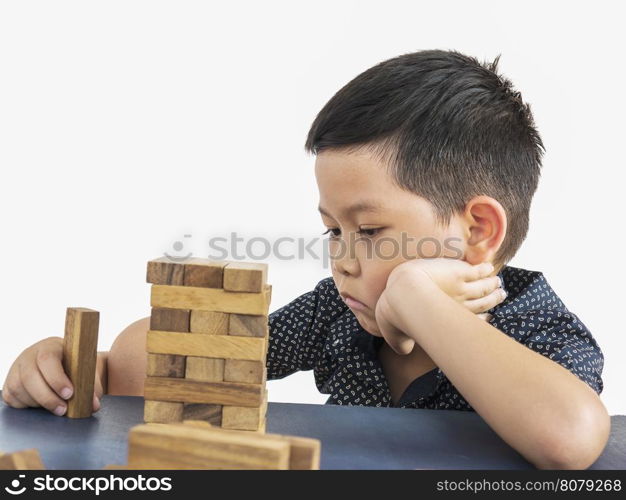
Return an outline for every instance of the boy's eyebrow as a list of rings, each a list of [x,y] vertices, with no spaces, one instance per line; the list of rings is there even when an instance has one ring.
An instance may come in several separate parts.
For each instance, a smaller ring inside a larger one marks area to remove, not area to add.
[[[372,202],[357,202],[344,210],[343,213],[346,215],[350,215],[355,212],[363,211],[372,212],[378,212],[383,208],[380,204]],[[319,212],[322,214],[332,218],[328,211],[320,205],[318,208]]]

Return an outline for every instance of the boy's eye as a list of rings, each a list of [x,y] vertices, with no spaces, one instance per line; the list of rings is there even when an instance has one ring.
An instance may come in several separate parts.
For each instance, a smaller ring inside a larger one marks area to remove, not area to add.
[[[362,229],[358,231],[360,233],[358,234],[363,234],[367,236],[375,236],[380,229],[381,228],[371,228],[367,229]]]
[[[339,236],[340,235],[334,232],[335,231],[341,231],[337,228],[329,228],[328,230],[321,234],[324,235],[331,233],[331,238]]]
[[[360,234],[370,237],[375,236],[377,233],[382,228],[369,228],[365,229],[361,229],[357,232]],[[331,238],[339,236],[340,232],[340,229],[336,228],[329,228],[328,230],[321,234],[325,235],[331,233]]]

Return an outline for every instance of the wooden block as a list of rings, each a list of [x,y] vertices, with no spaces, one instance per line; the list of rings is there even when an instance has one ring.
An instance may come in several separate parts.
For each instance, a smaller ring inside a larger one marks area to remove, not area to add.
[[[265,426],[266,420],[264,419],[261,428],[256,432],[263,433],[264,438],[282,441],[287,441],[290,445],[290,457],[289,470],[319,470],[320,465],[321,447],[321,443],[319,439],[305,437],[286,435],[271,433],[265,433]],[[248,433],[251,431],[242,431],[238,430],[222,429],[226,433],[239,433],[244,432]]]
[[[275,436],[279,439],[286,439],[290,444],[290,457],[289,470],[319,470],[320,465],[321,447],[321,443],[318,439],[276,434],[266,434],[266,436]]]
[[[159,257],[148,262],[146,279],[147,283],[151,283],[157,285],[173,285],[182,286],[184,282],[184,264],[175,262],[166,257]]]
[[[240,262],[228,262],[224,269],[224,275],[223,288],[228,291],[235,292],[247,292],[251,293],[258,292],[263,292],[265,286],[267,281],[267,275],[268,265],[264,263]]]
[[[183,402],[188,403],[205,403],[238,406],[258,407],[262,404],[264,387],[259,384],[250,384],[227,382],[205,382],[185,379],[158,377],[146,377],[144,385],[144,398],[149,400]]]
[[[267,389],[264,389],[262,403],[257,407],[247,407],[224,405],[222,409],[222,415],[221,428],[226,429],[253,431],[259,430],[260,426],[265,420],[268,402],[268,394]]]
[[[317,439],[305,437],[286,435],[271,433],[265,433],[266,425],[266,419],[263,419],[261,427],[256,432],[262,434],[265,439],[272,439],[280,441],[287,441],[290,445],[290,458],[289,469],[294,470],[319,470],[321,451],[321,442]],[[222,428],[222,432],[238,434],[245,433],[249,435],[250,431],[246,431],[226,429]],[[181,424],[187,424],[184,420]],[[188,424],[193,425],[192,421]]]
[[[217,382],[224,381],[225,359],[199,357],[193,356],[188,356],[186,359],[186,367],[185,378],[203,381]]]
[[[186,369],[186,357],[177,355],[167,354],[160,354],[148,353],[147,372],[147,376],[152,376],[178,378],[184,378]]]
[[[217,261],[199,258],[192,258],[185,262],[184,267],[184,286],[215,288],[223,288],[223,269],[227,261]]]
[[[200,333],[216,335],[224,335],[228,334],[230,314],[221,312],[195,310],[191,312],[190,332],[195,333]],[[158,328],[153,328],[156,330],[169,330],[166,328],[162,329]]]
[[[256,408],[230,406],[224,405],[222,409],[222,419],[221,426],[223,429],[244,430],[258,430],[262,422],[265,418],[265,407],[263,406]]]
[[[230,359],[237,359],[262,360],[267,349],[266,339],[217,335],[195,334],[188,334],[177,332],[149,331],[147,333],[147,352],[152,353]]]
[[[265,363],[261,361],[226,359],[224,365],[223,380],[229,382],[239,382],[259,384],[265,384],[266,380],[266,368]]]
[[[219,429],[208,428],[204,429],[188,425],[174,424],[144,424],[130,428],[128,450],[128,465],[132,467],[187,469],[287,469],[289,464],[290,444],[286,441],[264,439],[262,435],[225,433]]]
[[[190,421],[201,422],[213,425],[219,427],[221,426],[222,414],[222,405],[216,404],[211,404],[185,403],[183,411],[183,421]]]
[[[202,311],[212,311],[241,314],[268,314],[269,306],[269,296],[266,288],[265,292],[258,293],[228,292],[220,288],[203,288],[192,286],[175,286],[151,285],[150,303],[151,307],[167,307],[175,309],[188,309]]]
[[[63,365],[65,372],[71,380],[74,389],[72,397],[67,401],[67,410],[65,415],[70,418],[86,418],[91,416],[93,411],[93,401],[97,356],[99,312],[91,309],[68,307],[66,312],[65,331],[63,349]]]
[[[45,469],[38,450],[33,448],[10,453],[0,453],[0,470],[41,470]]]
[[[183,332],[190,332],[190,310],[165,308],[152,308],[150,320],[150,330],[157,330]]]
[[[212,426],[209,422],[202,420],[197,420],[190,419],[186,420],[183,420],[182,424],[195,426],[201,428],[212,427]]]
[[[171,402],[161,401],[145,400],[144,409],[144,421],[147,422],[163,423],[174,422],[180,422],[183,418],[183,402]]]
[[[254,315],[230,314],[229,319],[228,334],[236,336],[257,337],[269,337],[269,320],[267,315]]]

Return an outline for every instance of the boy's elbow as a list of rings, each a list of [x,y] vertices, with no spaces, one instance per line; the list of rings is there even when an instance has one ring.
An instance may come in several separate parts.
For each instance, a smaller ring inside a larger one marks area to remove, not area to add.
[[[535,467],[541,469],[576,470],[587,469],[595,462],[605,448],[610,432],[610,417],[599,398],[596,403],[583,406],[577,414],[571,416],[556,429],[551,434],[545,441],[542,452],[534,462]]]

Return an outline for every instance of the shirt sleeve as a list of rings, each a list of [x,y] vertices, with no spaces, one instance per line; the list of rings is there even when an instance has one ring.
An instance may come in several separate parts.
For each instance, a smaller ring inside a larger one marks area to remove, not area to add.
[[[267,380],[283,378],[297,371],[304,371],[313,369],[321,357],[325,341],[328,335],[329,326],[336,317],[344,311],[347,307],[338,294],[332,278],[328,277],[318,282],[314,289],[301,295],[289,303],[269,315],[269,339],[267,359]]]
[[[576,315],[568,311],[555,310],[528,311],[507,320],[506,325],[497,323],[503,323],[505,318],[495,319],[495,327],[506,331],[511,336],[531,349],[549,358],[564,367],[586,383],[599,394],[603,391],[602,373],[604,362],[603,354],[596,341],[587,328]]]

